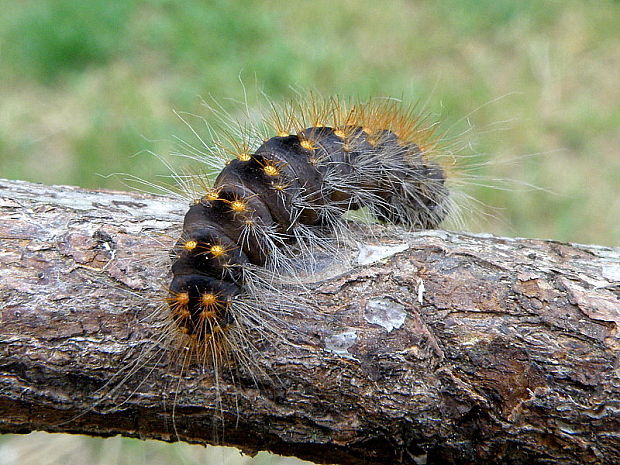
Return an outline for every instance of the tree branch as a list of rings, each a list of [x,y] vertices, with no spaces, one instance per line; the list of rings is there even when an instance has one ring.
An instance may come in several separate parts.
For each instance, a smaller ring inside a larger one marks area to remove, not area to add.
[[[109,436],[116,435],[200,443],[222,442],[252,453],[262,449],[324,463],[426,463],[430,464],[505,463],[620,463],[620,367],[618,358],[620,311],[620,249],[436,231],[412,233],[377,227],[376,237],[360,248],[363,256],[332,271],[313,290],[320,311],[306,321],[290,321],[295,344],[282,351],[281,343],[261,344],[261,362],[278,382],[255,383],[241,372],[235,380],[225,375],[217,387],[210,373],[191,366],[180,375],[171,371],[165,350],[147,358],[161,328],[149,316],[161,300],[170,264],[153,265],[152,252],[181,221],[186,206],[167,198],[0,180],[0,432],[25,433],[36,430]],[[214,430],[214,417],[223,416],[223,428]]]

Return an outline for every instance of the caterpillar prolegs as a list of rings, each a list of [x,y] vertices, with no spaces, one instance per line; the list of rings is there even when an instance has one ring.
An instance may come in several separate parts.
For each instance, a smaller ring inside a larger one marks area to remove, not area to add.
[[[190,340],[190,346],[206,351],[219,350],[227,345],[228,330],[238,323],[238,306],[250,292],[247,271],[258,267],[278,273],[291,271],[293,259],[311,260],[312,250],[329,248],[349,231],[343,213],[363,208],[377,220],[414,229],[436,228],[450,211],[451,203],[444,169],[435,159],[437,138],[433,126],[428,126],[394,100],[378,100],[348,105],[337,99],[319,102],[315,100],[309,109],[294,104],[274,109],[271,122],[276,135],[266,140],[253,152],[244,143],[236,144],[235,158],[228,162],[212,185],[205,187],[199,198],[194,201],[185,215],[182,235],[173,249],[172,279],[167,300],[174,326]]]

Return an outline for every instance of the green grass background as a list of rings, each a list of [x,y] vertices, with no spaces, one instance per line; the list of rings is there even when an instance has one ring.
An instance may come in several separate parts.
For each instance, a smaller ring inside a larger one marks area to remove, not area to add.
[[[292,95],[291,88],[311,89],[323,95],[403,97],[407,102],[420,101],[462,145],[472,146],[464,163],[484,164],[477,174],[506,189],[490,189],[471,184],[466,191],[485,205],[491,216],[466,222],[468,229],[503,234],[609,245],[619,245],[620,241],[620,1],[576,0],[298,1],[220,1],[56,0],[20,1],[0,0],[0,177],[101,188],[124,188],[120,178],[100,176],[120,171],[154,181],[166,169],[144,150],[164,155],[174,150],[173,137],[192,140],[191,133],[172,110],[185,111],[212,118],[200,100],[212,96],[231,112],[237,111],[231,99],[243,99],[242,81],[252,96],[259,87],[277,102]],[[528,183],[545,189],[528,189]]]
[[[192,112],[211,119],[200,99],[212,96],[233,112],[229,99],[242,99],[241,79],[251,92],[258,86],[277,102],[291,95],[290,87],[313,89],[324,95],[403,97],[407,102],[421,101],[455,136],[471,127],[461,142],[472,143],[476,161],[493,160],[478,174],[492,178],[513,180],[506,191],[470,188],[471,195],[492,207],[490,222],[470,221],[467,228],[503,234],[602,244],[620,243],[620,4],[610,0],[573,1],[569,0],[307,1],[215,1],[61,0],[16,1],[0,0],[0,176],[50,183],[65,183],[91,187],[123,188],[119,178],[99,176],[121,171],[152,180],[165,169],[155,158],[138,153],[147,149],[163,155],[171,151],[171,137],[192,138],[173,110]],[[535,191],[522,188],[526,182],[547,189]]]

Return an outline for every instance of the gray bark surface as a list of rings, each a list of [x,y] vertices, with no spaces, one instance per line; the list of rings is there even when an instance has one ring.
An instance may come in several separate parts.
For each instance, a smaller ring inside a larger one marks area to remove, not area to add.
[[[292,333],[281,335],[290,342],[260,340],[256,361],[269,375],[225,368],[217,384],[211,371],[191,365],[179,371],[178,357],[158,343],[162,320],[153,317],[165,294],[169,263],[163,251],[173,243],[187,205],[162,197],[0,180],[0,432],[23,433],[37,430],[107,436],[112,435],[233,445],[251,454],[264,449],[321,463],[372,464],[402,463],[453,464],[495,463],[516,464],[620,464],[620,284],[620,249],[546,241],[429,231],[413,233],[377,227],[372,237],[310,287],[314,311],[285,323]]]

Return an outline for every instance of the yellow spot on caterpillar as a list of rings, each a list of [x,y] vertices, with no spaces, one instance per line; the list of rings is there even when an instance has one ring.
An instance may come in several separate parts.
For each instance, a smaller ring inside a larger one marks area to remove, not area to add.
[[[215,141],[215,144],[220,146],[221,150],[225,153],[230,155],[240,161],[245,162],[249,161],[252,157],[252,151],[250,137],[248,134],[235,134],[224,131],[223,136],[224,141]],[[231,160],[228,160],[224,163],[229,164]]]
[[[281,169],[284,164],[283,162],[267,159],[262,160],[257,160],[258,164],[260,165],[262,170],[267,176],[274,177],[281,175]]]
[[[177,312],[178,316],[182,319],[187,319],[191,317],[191,314],[188,309],[184,308],[182,309],[181,309]]]
[[[251,160],[251,154],[247,152],[241,152],[236,155],[236,157],[239,161],[243,162],[247,162]]]
[[[277,131],[276,135],[279,137],[287,137],[291,134],[289,132],[285,131]]]
[[[280,173],[279,169],[274,165],[272,164],[267,164],[263,167],[263,171],[266,175],[271,176],[278,176]]]
[[[219,193],[217,190],[213,189],[208,191],[207,192],[203,197],[204,200],[211,202],[211,201],[215,201],[219,199]]]
[[[171,291],[169,296],[165,300],[168,304],[173,312],[177,312],[184,307],[189,303],[189,293],[185,292],[176,293]]]
[[[316,147],[313,142],[309,139],[300,137],[300,146],[306,150],[312,151],[316,149]]]
[[[183,244],[183,248],[188,251],[192,251],[196,248],[198,244],[197,241],[193,240],[188,240]]]
[[[188,293],[186,292],[181,292],[176,295],[174,299],[177,304],[181,306],[184,306],[188,304],[190,299]]]
[[[183,333],[184,334],[188,334],[190,329],[185,326],[179,326],[179,331]]]
[[[204,293],[202,294],[201,295],[200,302],[203,307],[208,307],[216,305],[220,302],[219,301],[218,296],[212,293]]]
[[[209,250],[210,253],[215,257],[219,257],[221,256],[226,255],[226,251],[223,246],[219,245],[213,245]]]
[[[333,131],[334,135],[341,139],[345,139],[346,135],[344,131],[340,129],[337,129]]]
[[[242,199],[238,199],[231,202],[230,205],[232,211],[239,213],[247,211],[247,203],[243,200]]]
[[[352,148],[350,143],[346,142],[344,144],[343,142],[342,149],[343,151],[348,152],[352,151]]]

